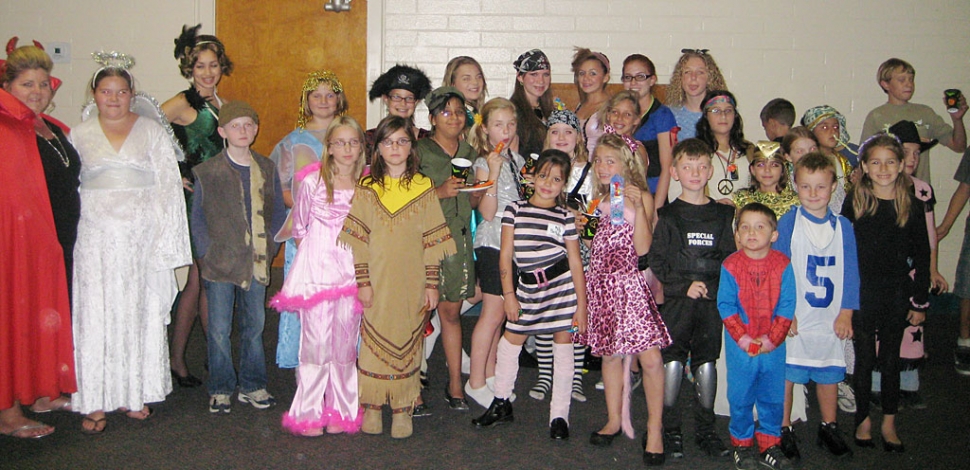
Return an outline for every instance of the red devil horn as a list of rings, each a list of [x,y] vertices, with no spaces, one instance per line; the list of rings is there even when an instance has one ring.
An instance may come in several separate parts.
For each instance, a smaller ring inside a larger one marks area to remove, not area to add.
[[[20,39],[16,36],[13,36],[8,42],[6,46],[6,51],[8,55],[12,53],[16,47],[17,41]]]
[[[42,44],[38,41],[36,40],[32,40],[33,44],[38,48],[42,50],[44,50],[44,48]]]

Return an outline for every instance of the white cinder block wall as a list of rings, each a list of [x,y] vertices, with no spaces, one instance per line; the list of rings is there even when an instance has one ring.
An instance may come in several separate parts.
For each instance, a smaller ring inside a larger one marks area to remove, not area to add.
[[[764,137],[756,115],[764,103],[778,95],[791,99],[799,112],[815,104],[830,103],[847,115],[852,139],[857,140],[866,112],[886,100],[873,78],[879,62],[894,55],[912,62],[917,70],[916,102],[930,104],[942,115],[941,91],[952,86],[970,92],[970,3],[962,0],[859,0],[852,2],[829,0],[583,0],[375,0],[353,2],[353,8],[368,8],[368,81],[397,61],[420,65],[439,84],[447,61],[454,55],[472,55],[483,63],[492,96],[510,96],[514,77],[510,62],[527,48],[540,47],[550,55],[555,82],[571,82],[568,66],[574,44],[605,52],[617,66],[628,53],[644,53],[656,63],[661,83],[667,83],[681,47],[710,48],[737,97],[750,140]],[[66,82],[56,98],[54,116],[71,125],[78,123],[78,107],[86,101],[85,84],[96,67],[89,55],[91,51],[118,49],[134,55],[139,62],[134,70],[140,88],[163,100],[185,87],[172,56],[173,40],[183,24],[203,23],[204,32],[214,32],[215,0],[43,0],[36,2],[0,2],[0,41],[18,35],[23,45],[31,40],[71,43],[72,63],[55,65],[55,74]],[[938,218],[955,187],[951,177],[960,156],[944,149],[934,149],[933,182],[939,195]],[[941,246],[940,270],[952,283],[963,227],[962,219]],[[368,124],[374,126],[382,113],[378,105],[369,105]]]
[[[458,55],[471,55],[482,63],[491,96],[510,96],[515,77],[511,62],[524,51],[538,46],[551,58],[553,82],[572,82],[569,66],[574,46],[584,46],[607,54],[615,69],[610,82],[618,82],[623,58],[635,52],[647,55],[656,65],[660,83],[667,83],[682,48],[709,48],[725,76],[729,89],[737,96],[748,140],[765,139],[758,116],[762,106],[773,97],[785,97],[794,103],[799,117],[808,107],[829,103],[846,115],[853,142],[857,142],[867,112],[887,100],[874,79],[879,63],[894,56],[910,61],[917,70],[917,91],[913,101],[929,105],[948,120],[942,101],[942,89],[959,87],[970,95],[970,2],[947,0],[859,0],[850,2],[831,0],[386,0],[368,2],[368,81],[396,62],[417,64],[439,85],[448,59]],[[933,149],[933,182],[938,194],[937,218],[941,220],[956,185],[951,178],[961,156],[944,148]],[[940,271],[952,284],[963,231],[962,217],[940,247]],[[369,106],[368,125],[372,128],[384,114],[379,104]],[[419,123],[426,125],[426,108],[418,107]]]
[[[20,36],[19,45],[28,45],[35,39],[42,43],[50,53],[50,43],[70,43],[71,63],[54,64],[53,75],[65,81],[54,100],[56,107],[52,115],[72,126],[80,122],[80,108],[90,98],[87,83],[98,66],[91,58],[91,52],[116,50],[133,56],[137,62],[132,70],[138,89],[149,93],[162,102],[188,86],[179,73],[177,63],[173,56],[174,42],[184,24],[203,24],[203,32],[211,34],[215,31],[215,0],[167,0],[162,2],[146,0],[43,0],[27,2],[14,0],[0,1],[0,40],[5,45],[10,36]]]

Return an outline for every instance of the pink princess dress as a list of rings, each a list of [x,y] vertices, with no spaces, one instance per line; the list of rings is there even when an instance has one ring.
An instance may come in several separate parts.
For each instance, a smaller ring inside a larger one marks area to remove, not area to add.
[[[302,240],[280,293],[273,297],[269,305],[278,310],[297,312],[302,325],[297,373],[298,387],[290,409],[283,417],[282,425],[295,434],[312,434],[327,427],[327,432],[357,432],[361,425],[362,415],[359,404],[356,362],[360,320],[363,308],[358,301],[352,253],[344,246],[337,245],[337,236],[350,209],[353,190],[334,190],[333,202],[329,202],[326,187],[319,174],[320,162],[305,167],[295,178],[302,180],[296,195],[291,215],[293,237]]]

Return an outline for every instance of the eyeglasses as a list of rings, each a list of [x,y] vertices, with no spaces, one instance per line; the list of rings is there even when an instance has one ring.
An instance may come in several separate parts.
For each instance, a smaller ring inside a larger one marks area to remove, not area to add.
[[[653,74],[639,73],[635,75],[623,75],[621,78],[622,82],[629,82],[634,81],[639,82],[643,82],[654,76]]]
[[[731,116],[735,114],[735,108],[710,108],[705,111],[714,116],[721,116],[719,115],[727,116]]]
[[[359,148],[361,144],[360,140],[354,139],[349,140],[338,140],[330,141],[329,144],[331,147],[344,148],[349,145],[352,148]]]
[[[384,147],[389,148],[395,145],[399,147],[402,147],[411,145],[411,140],[403,137],[396,140],[388,138],[381,141],[380,140],[380,144]]]
[[[389,95],[389,100],[395,103],[399,103],[404,102],[410,105],[415,103],[417,99],[413,96],[406,97],[398,95]]]

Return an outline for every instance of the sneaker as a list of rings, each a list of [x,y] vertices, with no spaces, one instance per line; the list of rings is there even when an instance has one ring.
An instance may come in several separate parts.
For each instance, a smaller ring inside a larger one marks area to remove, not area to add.
[[[666,454],[673,458],[684,458],[683,443],[683,436],[680,429],[673,429],[668,431],[664,430],[663,441],[664,449]]]
[[[605,390],[605,386],[603,381],[601,378],[595,385],[595,389],[600,391]]]
[[[730,454],[730,450],[725,446],[723,442],[714,431],[711,431],[706,433],[697,435],[695,439],[698,446],[711,457],[725,457]]]
[[[775,445],[770,447],[760,454],[760,464],[766,467],[777,470],[793,470],[794,468],[793,464],[787,459],[779,446]]]
[[[642,371],[631,371],[631,391],[635,390],[642,385]]]
[[[785,456],[793,463],[800,460],[800,452],[797,445],[797,439],[792,426],[783,426],[781,429],[781,438],[780,447]]]
[[[835,422],[830,423],[821,423],[819,427],[816,444],[820,447],[826,448],[830,453],[836,457],[851,457],[853,452],[847,445]]]
[[[955,368],[958,374],[965,375],[970,375],[970,347],[958,346],[954,354],[955,358]]]
[[[210,397],[209,412],[215,414],[229,414],[231,410],[231,396],[224,394],[215,394]]]
[[[843,412],[850,413],[855,413],[857,408],[856,407],[855,394],[850,384],[844,381],[838,384],[838,406]]]
[[[266,389],[261,389],[246,393],[240,391],[237,399],[241,402],[251,404],[254,408],[261,409],[266,409],[274,406],[277,402],[275,398],[268,393]]]
[[[425,403],[422,403],[417,405],[413,408],[411,416],[414,417],[423,417],[430,416],[433,414],[431,409],[429,405]]]
[[[757,469],[759,464],[758,460],[755,456],[755,451],[753,447],[737,446],[734,450],[733,456],[736,470],[753,470]]]
[[[927,405],[918,391],[900,391],[900,399],[901,409],[903,404],[905,404],[905,408],[909,409],[918,410],[926,409]]]

